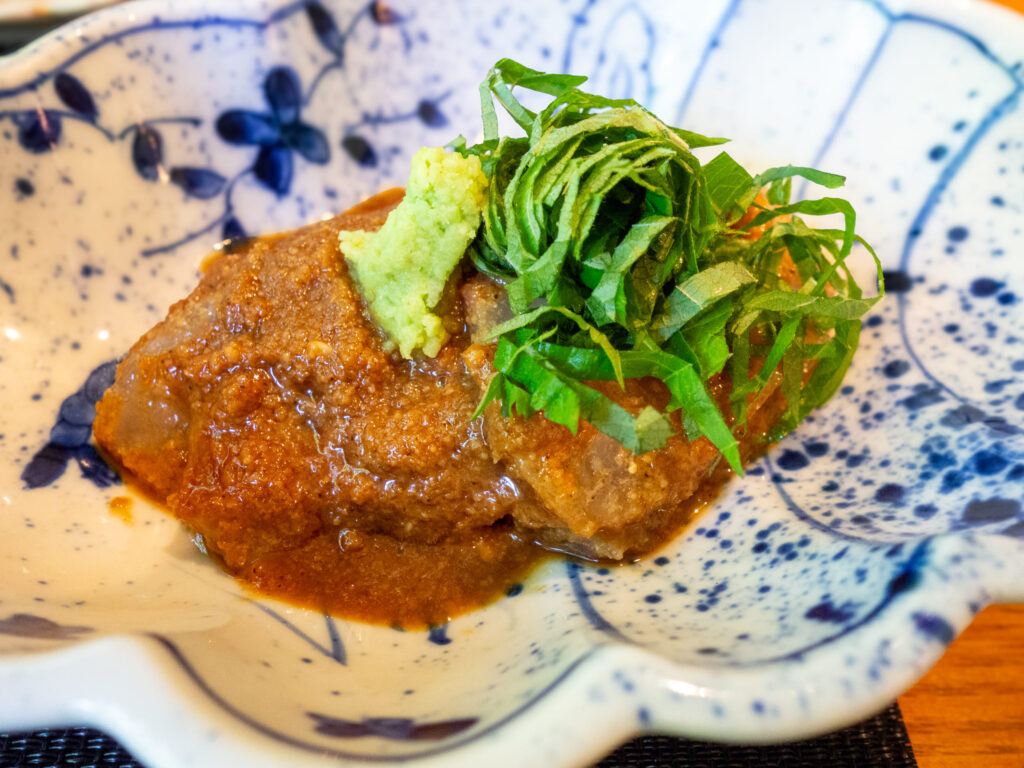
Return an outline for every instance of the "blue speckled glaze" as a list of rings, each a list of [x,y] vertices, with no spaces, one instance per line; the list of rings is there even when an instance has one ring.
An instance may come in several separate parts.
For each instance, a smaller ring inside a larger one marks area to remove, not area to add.
[[[382,762],[436,759],[451,764],[582,764],[634,732],[656,730],[732,740],[791,738],[842,725],[883,706],[914,680],[987,602],[1024,598],[1024,262],[1019,253],[1024,216],[1024,75],[1018,62],[1024,23],[979,4],[972,12],[869,0],[722,0],[667,9],[654,1],[594,0],[483,5],[466,2],[245,2],[228,11],[194,0],[171,9],[144,2],[87,19],[0,63],[0,470],[5,473],[0,511],[0,561],[10,575],[0,591],[0,686],[42,698],[44,670],[30,676],[18,655],[101,639],[76,649],[102,669],[110,658],[156,675],[140,704],[128,679],[101,696],[115,732],[130,714],[137,753],[167,741],[162,723],[173,722],[180,746],[159,754],[167,765],[193,765],[198,743],[209,765],[323,765],[343,758]],[[507,54],[535,66],[590,74],[594,90],[637,99],[694,131],[734,138],[729,152],[750,167],[805,163],[846,174],[859,226],[884,261],[889,296],[864,323],[860,350],[840,393],[711,503],[671,545],[638,563],[615,567],[550,562],[492,606],[420,633],[354,624],[249,596],[202,557],[175,522],[136,498],[131,526],[110,517],[106,503],[127,492],[88,439],[96,401],[129,345],[195,284],[198,261],[219,242],[300,225],[401,181],[414,148],[480,134],[476,85],[488,65]],[[0,726],[21,721],[6,696],[0,703]],[[40,702],[39,717],[68,718],[67,710]],[[115,653],[102,644],[126,635],[135,643]]]

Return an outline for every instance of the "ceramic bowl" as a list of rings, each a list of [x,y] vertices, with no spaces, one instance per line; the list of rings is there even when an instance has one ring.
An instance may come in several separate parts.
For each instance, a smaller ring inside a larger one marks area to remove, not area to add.
[[[84,722],[105,728],[153,768],[384,763],[569,766],[588,762],[634,734],[656,731],[717,740],[763,742],[808,736],[852,723],[884,707],[930,667],[981,606],[1024,597],[1024,264],[1019,252],[1024,201],[1021,18],[985,3],[725,0],[672,4],[618,0],[502,3],[315,1],[131,3],[85,18],[0,61],[0,565],[0,728]],[[196,284],[198,261],[223,238],[289,228],[339,210],[386,186],[402,183],[413,149],[480,133],[476,85],[493,61],[508,54],[541,69],[589,74],[595,91],[638,99],[675,124],[734,140],[729,152],[751,168],[803,163],[846,174],[860,229],[885,263],[889,295],[865,322],[862,345],[841,392],[716,500],[666,549],[634,565],[608,569],[552,560],[497,603],[426,632],[406,632],[338,620],[249,594],[199,553],[177,521],[122,486],[89,441],[94,402],[111,380],[112,362]],[[219,122],[229,109],[247,117]]]

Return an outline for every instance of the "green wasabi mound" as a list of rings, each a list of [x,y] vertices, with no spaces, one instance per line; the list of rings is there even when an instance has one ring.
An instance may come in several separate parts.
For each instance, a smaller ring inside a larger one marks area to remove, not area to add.
[[[431,311],[437,306],[447,281],[477,232],[486,203],[488,182],[478,157],[447,153],[437,147],[421,149],[414,155],[404,199],[390,214],[378,232],[344,231],[339,234],[339,245],[374,320],[387,333],[389,350],[397,346],[403,357],[409,358],[416,349],[433,358],[449,337],[439,317]]]

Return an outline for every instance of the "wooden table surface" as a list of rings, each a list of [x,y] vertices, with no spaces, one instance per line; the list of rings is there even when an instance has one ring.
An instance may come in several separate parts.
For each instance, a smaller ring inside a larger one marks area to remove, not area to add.
[[[899,700],[919,768],[1024,768],[1024,604],[993,606],[986,608],[952,645],[937,665]]]

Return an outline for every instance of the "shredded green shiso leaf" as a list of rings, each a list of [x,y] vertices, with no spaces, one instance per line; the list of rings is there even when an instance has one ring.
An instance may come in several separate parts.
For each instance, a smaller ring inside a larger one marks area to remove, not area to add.
[[[504,284],[515,317],[494,329],[496,371],[477,411],[498,400],[504,417],[537,413],[576,432],[581,418],[638,454],[663,447],[673,432],[667,413],[679,410],[688,439],[707,437],[736,471],[742,473],[736,433],[745,424],[748,396],[762,389],[778,366],[787,407],[779,425],[779,435],[790,430],[837,391],[858,343],[862,317],[883,295],[881,266],[871,247],[855,234],[855,212],[847,201],[834,197],[790,202],[791,180],[798,176],[830,189],[843,185],[845,178],[805,167],[784,166],[753,176],[723,151],[703,166],[689,150],[725,142],[666,125],[633,100],[609,99],[578,90],[586,77],[542,73],[505,58],[494,66],[480,86],[484,141],[469,147],[461,136],[452,145],[462,154],[479,156],[490,182],[483,222],[467,253],[479,271]],[[661,379],[671,395],[666,414],[649,406],[635,416],[583,382],[648,377]],[[877,265],[879,296],[865,299],[846,263],[855,241],[865,246]],[[708,380],[723,371],[731,380],[731,423],[709,391]],[[536,114],[514,96],[513,87],[550,95],[553,100]],[[526,137],[500,137],[494,99],[526,133]],[[800,216],[842,214],[843,229],[813,228]],[[796,290],[780,277],[780,263],[788,252],[802,283]],[[816,361],[805,382],[805,361]],[[756,201],[766,187],[768,206]]]

